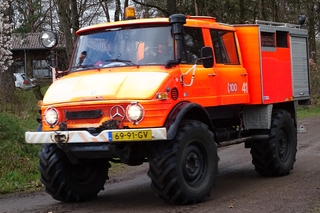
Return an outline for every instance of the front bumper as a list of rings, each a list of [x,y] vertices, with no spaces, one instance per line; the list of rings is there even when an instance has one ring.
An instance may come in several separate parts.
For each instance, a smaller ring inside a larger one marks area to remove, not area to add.
[[[167,133],[166,128],[162,128],[137,129],[123,129],[109,130],[105,130],[95,136],[91,134],[87,131],[59,131],[37,132],[25,132],[25,142],[32,144],[55,143],[79,143],[102,142],[131,142],[148,141],[167,140]]]

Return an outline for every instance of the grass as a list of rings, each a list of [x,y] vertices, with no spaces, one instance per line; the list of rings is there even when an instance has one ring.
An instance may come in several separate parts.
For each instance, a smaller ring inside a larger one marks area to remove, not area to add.
[[[37,154],[41,146],[26,144],[24,140],[24,133],[28,127],[35,126],[36,120],[32,121],[28,119],[22,119],[17,116],[7,113],[1,113],[0,116],[0,194],[17,191],[24,191],[33,190],[37,188],[41,185],[39,181],[39,174],[37,170],[37,166],[38,162]]]
[[[40,145],[32,145],[25,143],[24,136],[25,131],[35,130],[37,126],[36,118],[38,117],[38,112],[37,101],[31,90],[29,91],[16,90],[11,100],[13,100],[1,104],[0,123],[0,194],[4,194],[9,192],[24,191],[33,191],[41,186],[39,179],[39,174],[37,170],[37,165],[39,161],[37,155],[40,149]]]
[[[297,117],[299,118],[310,117],[318,115],[320,115],[320,106],[315,106],[312,105],[308,106],[298,106],[297,109]]]

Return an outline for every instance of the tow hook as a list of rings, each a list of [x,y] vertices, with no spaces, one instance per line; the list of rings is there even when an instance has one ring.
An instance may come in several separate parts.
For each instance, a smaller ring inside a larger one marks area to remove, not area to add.
[[[55,143],[67,143],[69,139],[69,137],[68,133],[60,133],[55,131],[55,132],[56,133],[51,135],[51,140]]]

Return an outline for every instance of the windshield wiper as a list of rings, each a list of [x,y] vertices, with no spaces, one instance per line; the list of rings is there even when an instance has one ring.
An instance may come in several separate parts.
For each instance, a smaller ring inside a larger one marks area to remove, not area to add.
[[[83,65],[71,67],[70,70],[74,70],[71,72],[79,71],[92,68],[98,68],[93,64],[89,64],[87,65]]]
[[[94,64],[90,64],[86,65],[83,65],[71,67],[70,70],[76,71],[80,71],[86,69],[95,68],[99,68],[97,69],[101,68]],[[132,65],[136,66],[137,65],[130,60],[118,59],[108,59],[104,61],[107,62],[120,62],[124,63],[128,65]]]
[[[118,59],[108,59],[104,61],[109,62],[122,62],[128,65],[137,65],[130,60]]]

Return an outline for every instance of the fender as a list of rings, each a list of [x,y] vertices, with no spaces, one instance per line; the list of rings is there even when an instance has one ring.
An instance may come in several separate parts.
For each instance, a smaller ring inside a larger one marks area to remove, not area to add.
[[[198,120],[208,125],[210,131],[213,131],[213,129],[211,121],[208,112],[200,105],[196,103],[188,102],[180,102],[174,107],[168,116],[164,125],[166,127],[167,131],[167,140],[170,140],[174,138],[178,130],[179,125],[181,121],[181,120],[186,119]]]

